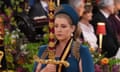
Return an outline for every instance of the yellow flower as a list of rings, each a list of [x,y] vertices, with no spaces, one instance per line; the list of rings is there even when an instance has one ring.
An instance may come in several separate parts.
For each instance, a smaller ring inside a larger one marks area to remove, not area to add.
[[[101,64],[104,65],[108,64],[109,63],[109,59],[108,58],[105,58],[101,59]]]
[[[89,48],[90,52],[94,52],[95,50],[95,48],[91,47]]]

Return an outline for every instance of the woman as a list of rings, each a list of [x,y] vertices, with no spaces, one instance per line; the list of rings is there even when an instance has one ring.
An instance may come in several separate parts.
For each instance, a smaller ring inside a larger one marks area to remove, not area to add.
[[[81,19],[79,23],[80,27],[82,31],[81,40],[82,38],[83,42],[87,42],[90,48],[92,48],[97,49],[98,47],[97,42],[97,38],[94,32],[94,28],[93,27],[89,22],[91,19],[92,21],[92,6],[88,3],[86,3],[85,8],[85,12],[84,10],[82,17],[81,15]]]
[[[67,53],[67,57],[64,59],[70,63],[70,66],[68,68],[64,68],[66,67],[62,66],[62,71],[60,72],[94,72],[94,68],[92,58],[90,53],[87,47],[85,46],[80,45],[79,39],[80,33],[80,31],[78,25],[79,18],[76,12],[72,7],[66,4],[63,5],[59,7],[57,11],[56,11],[54,24],[56,25],[54,26],[56,41],[57,41],[55,47],[56,48],[55,53],[55,58],[56,60],[60,60],[65,53],[64,53],[68,47],[69,48],[70,48],[69,52]],[[60,65],[49,64],[45,65],[40,63],[36,64],[38,63],[35,64],[34,72],[58,72],[59,66]],[[47,57],[48,56],[42,54],[46,54],[45,51],[46,53],[45,49],[46,51],[47,46],[41,46],[38,54],[40,58],[41,57],[46,56],[46,57],[43,58],[47,59]],[[68,45],[69,43],[70,47]]]

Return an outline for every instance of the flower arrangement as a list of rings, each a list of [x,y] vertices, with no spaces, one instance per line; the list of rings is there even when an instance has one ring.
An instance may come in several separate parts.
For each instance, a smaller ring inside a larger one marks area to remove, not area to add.
[[[22,7],[25,6],[20,4],[25,4],[23,3],[29,0],[10,0],[10,6],[8,6],[8,5],[4,3],[5,2],[1,0],[0,3],[0,7],[2,10],[0,12],[0,17],[2,17],[4,21],[5,29],[4,46],[5,44],[5,55],[7,67],[8,68],[4,71],[10,72],[8,71],[13,72],[32,72],[33,70],[34,63],[33,59],[33,55],[36,55],[38,51],[39,46],[47,43],[48,41],[48,34],[44,34],[44,36],[40,42],[33,43],[29,42],[25,36],[18,28],[16,22],[15,15],[18,13],[20,13],[24,11]],[[46,27],[42,29],[44,30],[42,31],[48,31]]]
[[[119,59],[110,58],[112,59],[105,58],[102,58],[100,61],[100,63],[95,63],[95,72],[120,72],[120,63],[119,65],[120,61]]]
[[[93,58],[94,64],[95,72],[120,72],[120,59],[114,57],[110,58],[105,57],[103,53],[102,55],[99,51],[101,50],[99,48],[97,52],[97,50],[95,50],[95,48],[89,46],[88,42],[82,41],[82,43],[83,45],[88,46],[89,49]]]
[[[13,72],[15,71],[16,72],[32,72],[34,64],[33,56],[36,55],[37,55],[38,50],[39,46],[47,43],[48,41],[48,34],[44,34],[44,37],[41,39],[43,39],[42,41],[33,43],[29,42],[23,33],[21,33],[19,29],[16,29],[10,32],[10,31],[6,29],[5,32],[4,42],[5,46],[6,60],[7,67],[9,70],[13,70]],[[46,29],[46,25],[43,29],[44,30]]]
[[[115,57],[110,58],[104,57],[104,54],[100,54],[99,52],[93,51],[90,47],[90,51],[92,55],[94,62],[95,72],[120,72],[120,59],[114,58]]]

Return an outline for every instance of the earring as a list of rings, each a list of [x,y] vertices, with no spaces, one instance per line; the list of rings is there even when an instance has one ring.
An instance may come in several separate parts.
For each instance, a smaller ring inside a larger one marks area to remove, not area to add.
[[[71,33],[71,37],[73,37],[73,33]]]

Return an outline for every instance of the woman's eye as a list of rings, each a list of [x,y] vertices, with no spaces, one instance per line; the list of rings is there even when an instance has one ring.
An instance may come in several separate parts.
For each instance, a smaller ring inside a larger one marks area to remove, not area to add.
[[[67,26],[63,24],[64,25],[61,25],[62,28],[66,28]]]
[[[54,27],[56,28],[61,27],[62,28],[66,28],[67,26],[63,24],[59,25],[55,24]]]
[[[53,26],[56,28],[59,26],[57,25]]]
[[[62,28],[66,28],[66,26],[62,26]]]

